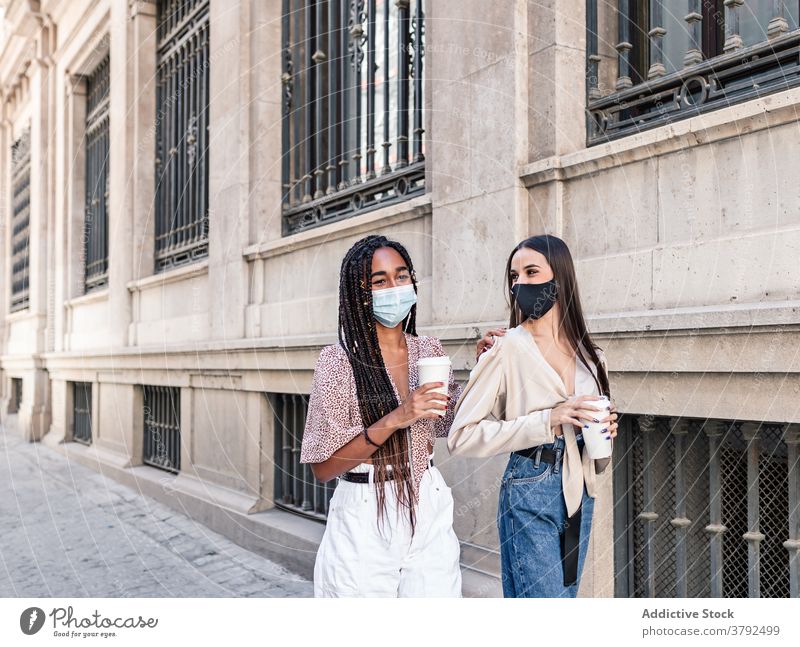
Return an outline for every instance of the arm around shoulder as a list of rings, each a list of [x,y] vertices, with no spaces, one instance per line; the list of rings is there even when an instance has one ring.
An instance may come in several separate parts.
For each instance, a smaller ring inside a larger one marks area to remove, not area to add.
[[[463,386],[457,383],[454,376],[454,372],[451,365],[448,380],[448,394],[450,399],[448,403],[448,407],[444,416],[434,422],[434,434],[436,438],[441,438],[448,437],[454,418],[455,406],[463,391]],[[432,336],[434,351],[434,356],[442,356],[446,355],[440,340]]]
[[[498,403],[501,398],[505,399],[505,376],[507,353],[503,350],[507,340],[499,336],[492,347],[480,356],[456,405],[453,422],[448,439],[448,450],[454,455],[477,457],[488,457],[555,441],[550,423],[551,408],[536,411],[510,419],[502,419],[504,413]]]

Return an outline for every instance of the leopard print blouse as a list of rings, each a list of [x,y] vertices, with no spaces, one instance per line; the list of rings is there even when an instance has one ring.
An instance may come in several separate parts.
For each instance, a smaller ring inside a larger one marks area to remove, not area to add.
[[[361,434],[364,428],[359,409],[354,376],[345,349],[338,343],[323,348],[316,363],[301,450],[301,463],[317,463],[326,460],[336,451]],[[445,416],[439,419],[420,419],[410,425],[410,451],[414,490],[418,494],[419,484],[429,461],[428,444],[438,437],[447,437],[453,420],[455,405],[463,389],[462,385],[456,383],[451,367],[448,386],[450,400]],[[418,375],[416,361],[421,358],[446,355],[439,338],[428,336],[415,336],[405,332],[408,352],[409,393],[417,388]],[[397,401],[402,402],[390,372],[387,370]]]

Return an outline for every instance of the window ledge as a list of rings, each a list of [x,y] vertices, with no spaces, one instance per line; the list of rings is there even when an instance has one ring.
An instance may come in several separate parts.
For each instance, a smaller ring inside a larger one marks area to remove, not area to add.
[[[162,272],[136,280],[131,281],[126,284],[127,289],[132,292],[145,290],[153,287],[183,281],[190,278],[208,273],[208,268],[209,264],[208,259],[184,265],[168,271]]]
[[[415,198],[356,216],[351,217],[325,225],[317,226],[312,229],[271,241],[250,245],[243,250],[244,258],[249,261],[274,257],[345,237],[373,231],[376,222],[384,226],[395,224],[418,218],[432,212],[432,199],[430,193]]]
[[[40,315],[36,313],[31,311],[30,306],[13,312],[9,312],[5,317],[5,321],[8,323],[30,319],[35,318]]]
[[[593,145],[637,133],[643,130],[747,101],[800,85],[800,63],[798,59],[798,46],[800,42],[800,28],[785,34],[712,57],[670,73],[654,77],[626,88],[614,91],[601,98],[588,100],[588,122],[587,143]]]
[[[758,326],[781,327],[800,325],[800,300],[743,303],[739,304],[720,304],[704,306],[685,306],[670,308],[603,313],[586,315],[587,324],[592,335],[604,335],[660,331],[678,334],[685,332],[696,333],[701,330],[714,331],[724,330],[729,333],[749,334]],[[428,326],[420,334],[436,336],[447,344],[479,339],[483,332],[491,328],[508,326],[508,318],[452,325]]]
[[[108,288],[106,287],[105,289],[92,291],[88,293],[78,296],[64,302],[64,306],[67,308],[75,308],[84,305],[101,301],[104,301],[108,299]]]
[[[672,335],[699,334],[703,331],[710,334],[716,333],[750,335],[760,327],[788,330],[787,326],[795,328],[800,324],[800,301],[783,301],[726,305],[719,305],[618,312],[587,315],[587,323],[592,334],[605,339],[608,335],[618,338],[645,333],[663,332]],[[65,367],[71,366],[72,358],[114,358],[118,369],[125,368],[125,358],[138,361],[147,355],[184,354],[196,359],[199,354],[208,357],[216,353],[227,356],[235,352],[243,352],[251,355],[257,352],[278,353],[282,359],[279,367],[282,371],[291,366],[284,361],[287,353],[313,351],[314,358],[322,346],[338,343],[335,332],[304,335],[246,338],[120,347],[106,350],[52,351],[40,354],[52,371],[61,368],[57,363],[63,359]],[[464,344],[468,347],[467,356],[474,362],[474,345],[483,333],[490,328],[508,325],[508,319],[482,321],[423,327],[418,329],[418,334],[438,337],[444,344],[459,347]],[[222,375],[229,376],[227,365],[218,367]],[[303,370],[295,364],[290,370]],[[216,367],[212,366],[204,372],[214,371]]]
[[[661,331],[679,333],[683,331],[694,332],[701,330],[725,330],[729,333],[751,334],[756,326],[778,326],[782,327],[800,324],[800,301],[787,301],[763,302],[723,305],[695,306],[598,314],[587,316],[587,322],[592,332],[598,334],[617,334]]]
[[[746,134],[797,121],[797,111],[800,104],[800,87],[796,87],[742,103],[705,113],[587,148],[561,156],[552,156],[520,167],[519,174],[525,186],[531,187],[554,181],[561,181],[576,178],[595,172],[697,146],[733,138],[739,138]]]

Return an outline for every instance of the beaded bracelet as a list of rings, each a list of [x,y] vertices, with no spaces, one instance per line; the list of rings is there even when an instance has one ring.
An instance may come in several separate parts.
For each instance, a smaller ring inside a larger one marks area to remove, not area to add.
[[[367,432],[367,428],[365,427],[363,431],[363,434],[367,442],[372,445],[379,448],[381,445],[374,442],[369,436]]]

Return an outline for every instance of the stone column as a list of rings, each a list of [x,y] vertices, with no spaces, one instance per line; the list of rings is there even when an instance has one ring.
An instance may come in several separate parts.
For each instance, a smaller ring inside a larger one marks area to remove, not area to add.
[[[87,90],[85,76],[68,74],[64,78],[64,111],[63,122],[65,131],[62,137],[65,149],[64,160],[63,204],[60,221],[57,226],[60,234],[56,247],[56,265],[58,273],[55,285],[55,302],[58,306],[55,320],[56,350],[68,350],[64,337],[67,327],[64,302],[83,294],[84,253],[83,246],[85,202],[85,149],[84,140],[86,120],[86,94]]]
[[[10,287],[11,246],[9,231],[11,218],[10,151],[12,143],[12,125],[7,115],[9,98],[3,89],[0,89],[0,355],[6,354],[6,329],[5,320],[9,310]],[[1,380],[0,387],[0,423],[6,411],[6,404],[8,395],[6,391],[6,376],[0,375]]]
[[[132,321],[131,298],[127,285],[130,280],[153,274],[153,220],[155,127],[156,111],[155,107],[156,5],[154,0],[111,0],[109,162],[109,292],[110,332],[113,345],[128,345],[128,332]]]
[[[53,55],[57,48],[57,26],[49,14],[43,14],[40,19],[40,37],[41,59],[44,65],[43,71],[46,75],[42,82],[47,95],[46,108],[47,130],[42,132],[46,145],[47,154],[44,163],[47,190],[44,203],[46,227],[45,292],[45,324],[43,349],[48,352],[55,350],[55,313],[56,309],[54,288],[56,283],[55,248],[58,242],[55,223],[56,213],[55,198],[56,170],[57,138],[58,123],[57,118],[57,93],[59,89],[57,82],[56,65]],[[50,404],[49,400],[44,404],[49,420]],[[46,373],[45,383],[49,389],[49,377]],[[48,421],[48,427],[43,429],[41,433],[46,433],[49,427]]]
[[[585,148],[586,136],[586,81],[584,73],[575,73],[586,68],[586,3],[566,0],[549,0],[528,3],[528,60],[523,67],[524,75],[519,81],[527,86],[528,109],[522,120],[527,124],[528,156],[524,163],[536,165],[537,161],[550,170],[552,179],[538,184],[529,190],[529,216],[525,231],[526,235],[549,233],[563,238],[564,231],[564,188],[557,169],[559,157]],[[608,48],[605,35],[608,30],[607,6],[601,2],[597,22],[601,34],[600,51]],[[616,87],[621,90],[629,80],[624,62],[628,60],[626,51],[620,50],[620,75]],[[603,78],[608,74],[601,64],[599,85],[605,86]]]
[[[436,0],[426,3],[425,90],[426,186],[433,205],[430,246],[432,257],[432,322],[441,323],[487,321],[503,318],[505,309],[501,261],[513,245],[528,234],[527,195],[519,182],[518,167],[530,158],[529,123],[534,116],[528,105],[528,90],[537,81],[531,78],[535,66],[544,63],[550,52],[539,55],[529,50],[527,32],[537,24],[534,2],[490,3],[476,1]],[[463,249],[473,250],[468,260],[463,257]]]
[[[31,139],[29,249],[29,290],[28,323],[33,341],[26,350],[34,356],[48,349],[48,337],[53,337],[48,325],[52,308],[49,275],[49,237],[52,233],[51,213],[53,184],[51,178],[53,147],[51,143],[53,123],[51,112],[53,100],[52,84],[53,62],[51,56],[55,43],[55,26],[47,16],[40,16],[38,26],[39,30],[30,69]],[[40,359],[33,359],[26,369],[23,406],[19,414],[19,429],[27,440],[38,440],[48,431],[50,422],[49,379]]]
[[[31,126],[29,257],[29,314],[41,319],[36,325],[36,347],[29,350],[36,352],[44,349],[43,338],[47,307],[47,257],[48,193],[50,189],[48,182],[48,158],[50,154],[48,136],[50,125],[48,121],[48,76],[49,68],[40,45],[36,55],[31,62],[30,82]],[[47,40],[42,34],[41,41]]]
[[[258,131],[258,140],[249,147],[250,169],[252,176],[251,193],[249,199],[249,243],[258,243],[282,238],[282,171],[280,162],[282,157],[282,128],[284,89],[275,85],[281,76],[285,53],[282,26],[282,2],[270,3],[252,3],[252,12],[249,51],[250,49],[251,73],[248,82],[254,100],[248,106],[248,112]],[[256,262],[254,266],[261,266],[262,262]],[[279,48],[281,56],[275,55]]]
[[[253,134],[257,142],[251,140],[250,118],[252,106],[250,59],[251,2],[210,0],[209,105],[209,154],[211,163],[209,177],[209,290],[213,297],[210,307],[210,338],[215,339],[233,339],[244,337],[244,315],[248,286],[246,266],[242,251],[249,241],[248,222],[251,154],[264,152],[258,132]],[[272,43],[274,52],[280,52],[280,39]],[[270,160],[276,170],[280,168],[280,159]],[[280,93],[279,87],[272,87],[278,97]],[[279,122],[275,128],[280,132]]]

